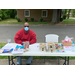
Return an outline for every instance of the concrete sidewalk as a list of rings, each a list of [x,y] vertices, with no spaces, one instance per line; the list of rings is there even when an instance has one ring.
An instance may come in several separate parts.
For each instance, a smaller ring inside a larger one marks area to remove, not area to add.
[[[58,60],[56,59],[45,59],[45,63],[44,64],[44,59],[36,59],[32,60],[31,66],[32,65],[58,65]],[[8,63],[8,59],[0,59],[0,65],[10,65]],[[75,60],[69,60],[69,65],[75,65]],[[26,59],[22,59],[22,65],[26,65]],[[65,60],[60,60],[60,65],[63,65],[64,61]],[[18,62],[16,61],[18,60],[14,59],[15,64],[18,65],[16,63]]]

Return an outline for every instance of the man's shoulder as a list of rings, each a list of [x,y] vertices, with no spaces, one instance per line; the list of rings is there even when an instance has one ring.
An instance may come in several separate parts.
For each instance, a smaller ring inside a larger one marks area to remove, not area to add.
[[[31,30],[30,29],[30,33],[36,34],[35,33],[35,32]]]

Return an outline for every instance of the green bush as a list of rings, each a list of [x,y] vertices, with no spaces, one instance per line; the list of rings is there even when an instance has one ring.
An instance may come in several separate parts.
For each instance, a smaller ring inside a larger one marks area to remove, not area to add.
[[[19,17],[18,19],[17,17],[17,21],[20,22],[21,22]]]
[[[34,20],[34,18],[31,18],[32,23]]]
[[[65,13],[63,16],[63,19],[66,19],[67,15]]]
[[[1,21],[2,21],[1,17],[0,20]]]
[[[50,23],[52,20],[53,19],[50,19]]]
[[[15,18],[15,17],[17,14],[17,9],[9,9],[9,13],[11,18]]]
[[[63,20],[63,18],[60,18],[60,22],[64,21]]]
[[[73,9],[72,12],[72,17],[75,17],[75,9]]]
[[[17,19],[17,15],[16,14],[15,19]]]
[[[0,17],[2,20],[2,10],[0,8]]]
[[[43,18],[41,18],[40,21],[41,23],[43,20]]]
[[[26,17],[25,19],[26,23],[28,20]]]

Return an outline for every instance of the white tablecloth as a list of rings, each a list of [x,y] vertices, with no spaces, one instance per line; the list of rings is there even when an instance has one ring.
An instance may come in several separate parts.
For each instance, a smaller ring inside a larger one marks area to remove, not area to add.
[[[46,52],[41,52],[39,49],[39,43],[34,43],[36,44],[29,45],[29,51],[26,51],[26,52],[22,54],[18,54],[6,53],[0,53],[0,56],[75,56],[75,52],[61,52],[63,53],[57,52],[52,52],[54,53]],[[13,43],[8,43],[4,46],[8,46],[7,45],[14,47],[13,48],[17,47],[15,46],[19,44]]]

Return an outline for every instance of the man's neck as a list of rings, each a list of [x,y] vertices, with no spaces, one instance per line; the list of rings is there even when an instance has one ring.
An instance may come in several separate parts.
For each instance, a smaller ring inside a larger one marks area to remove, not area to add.
[[[24,32],[27,33],[25,34],[29,33],[29,30]]]

